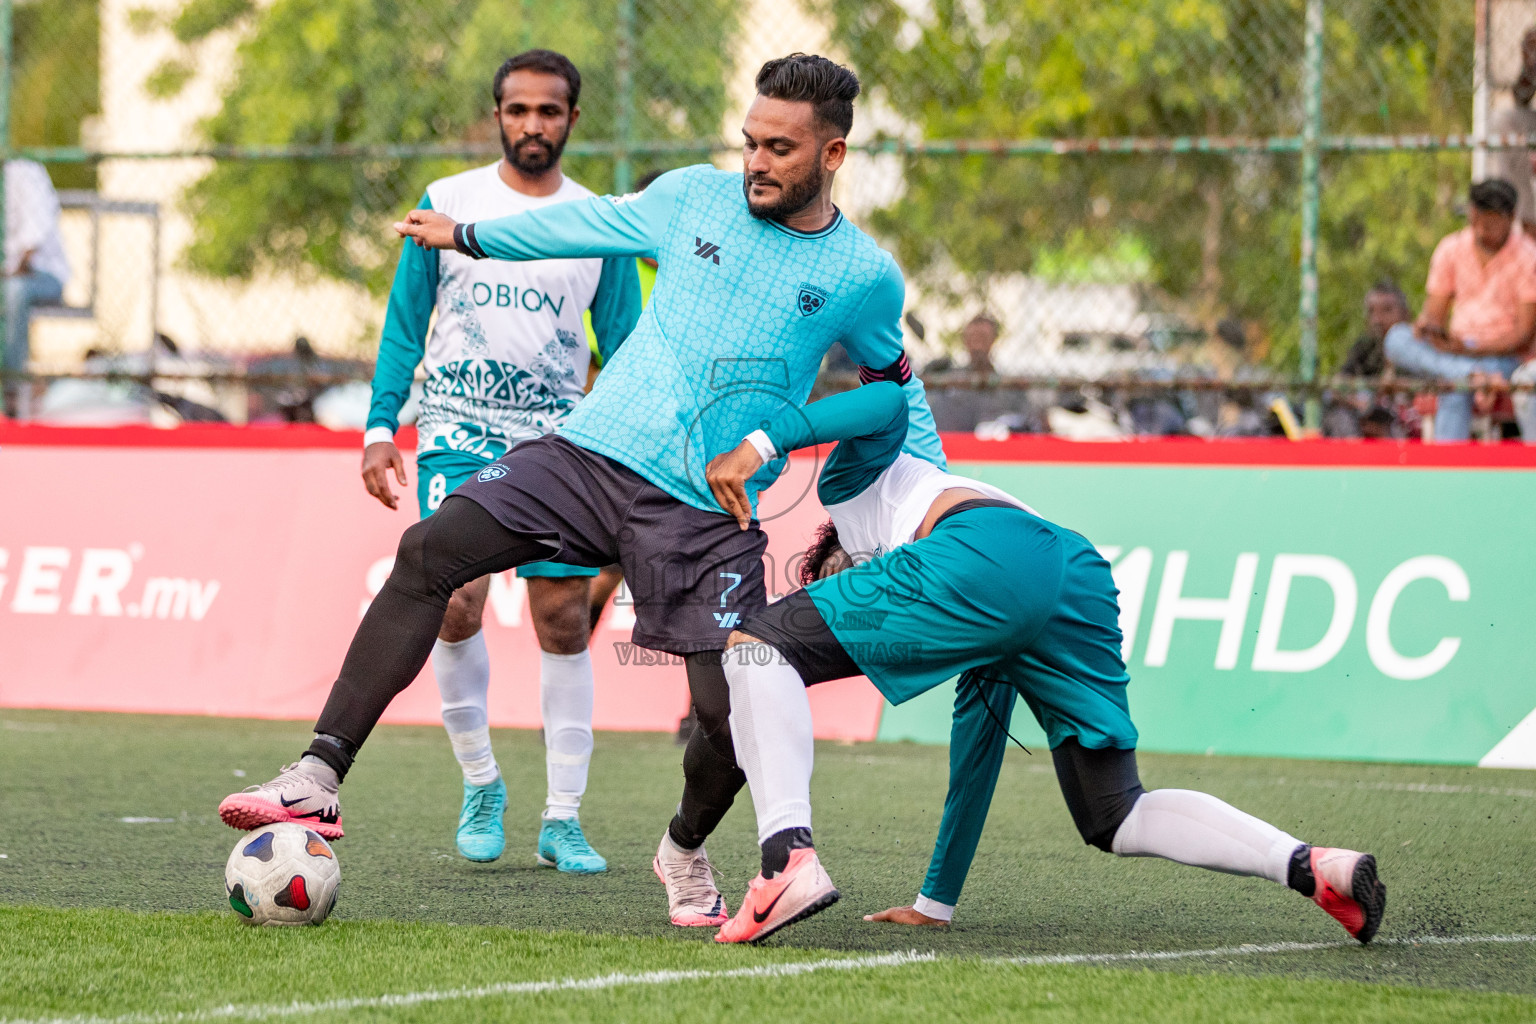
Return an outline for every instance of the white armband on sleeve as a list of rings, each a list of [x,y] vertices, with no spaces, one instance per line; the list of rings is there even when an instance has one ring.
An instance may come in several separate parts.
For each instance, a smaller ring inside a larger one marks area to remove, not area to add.
[[[364,435],[363,442],[365,449],[370,445],[382,442],[394,443],[394,431],[384,426],[378,426],[366,430]]]
[[[952,921],[955,906],[939,903],[919,893],[913,905],[913,909],[931,918],[948,922]]]
[[[751,444],[761,457],[765,465],[777,458],[779,454],[771,438],[763,430],[759,429],[752,432],[744,439],[747,443]]]

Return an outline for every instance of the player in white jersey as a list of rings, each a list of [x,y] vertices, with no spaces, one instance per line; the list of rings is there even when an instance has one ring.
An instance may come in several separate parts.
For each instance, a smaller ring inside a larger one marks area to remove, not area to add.
[[[406,244],[397,270],[377,362],[363,467],[364,484],[386,507],[397,507],[388,479],[390,471],[405,485],[404,464],[392,439],[418,363],[426,365],[426,385],[418,421],[418,498],[423,519],[462,483],[519,442],[554,431],[586,391],[590,366],[615,349],[633,328],[640,312],[640,287],[633,259],[566,259],[523,262],[476,261],[455,252],[434,252]],[[530,614],[541,648],[540,696],[545,732],[548,791],[538,845],[539,863],[582,874],[605,870],[607,862],[589,846],[577,818],[592,747],[593,674],[589,651],[591,568],[537,561],[516,570],[527,583]],[[561,173],[560,154],[579,113],[580,75],[566,58],[543,49],[515,55],[497,70],[492,89],[505,157],[496,163],[432,182],[420,205],[465,221],[496,218],[594,194]],[[487,709],[489,665],[481,622],[490,580],[484,576],[454,592],[431,658],[442,696],[443,720],[466,780],[456,847],[469,860],[493,861],[503,853],[506,790],[490,745]],[[583,317],[589,310],[595,346],[590,348]]]

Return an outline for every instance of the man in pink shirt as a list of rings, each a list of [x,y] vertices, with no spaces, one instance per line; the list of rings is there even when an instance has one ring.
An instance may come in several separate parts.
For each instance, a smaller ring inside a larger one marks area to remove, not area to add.
[[[1536,330],[1536,244],[1515,221],[1516,188],[1502,179],[1491,179],[1471,186],[1469,226],[1442,239],[1432,256],[1423,311],[1412,328],[1403,323],[1390,330],[1383,345],[1388,359],[1402,371],[1459,383],[1479,374],[1502,379],[1510,377],[1529,353]],[[1473,397],[1468,391],[1441,394],[1435,420],[1435,441],[1468,440]],[[1526,431],[1522,416],[1523,434],[1531,441],[1536,429]]]

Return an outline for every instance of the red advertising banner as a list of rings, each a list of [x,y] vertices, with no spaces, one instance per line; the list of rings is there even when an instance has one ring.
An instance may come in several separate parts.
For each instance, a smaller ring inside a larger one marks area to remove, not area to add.
[[[317,715],[362,612],[387,577],[398,535],[416,518],[413,489],[394,513],[366,494],[359,477],[360,437],[315,430],[208,429],[95,431],[0,427],[0,706],[304,719]],[[682,665],[629,644],[632,616],[621,589],[593,639],[596,686],[594,725],[600,729],[671,730],[688,707]],[[508,573],[494,577],[485,622],[492,663],[491,723],[503,727],[538,727],[538,651],[521,582]],[[813,494],[815,458],[798,458],[764,501],[770,594],[790,590],[796,559],[824,514]],[[863,679],[818,686],[811,693],[820,738],[874,739],[883,701]],[[430,668],[389,707],[386,723],[437,723],[438,698]]]

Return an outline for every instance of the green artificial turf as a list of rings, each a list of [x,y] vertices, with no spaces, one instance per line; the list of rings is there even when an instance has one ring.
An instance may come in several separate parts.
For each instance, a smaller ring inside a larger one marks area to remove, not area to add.
[[[536,733],[494,734],[509,790],[509,854],[493,865],[469,864],[452,850],[461,781],[440,729],[383,727],[374,734],[345,787],[341,899],[332,922],[315,930],[245,928],[223,905],[222,865],[237,836],[214,813],[224,794],[270,776],[307,744],[305,724],[5,710],[0,723],[0,1020],[79,1014],[165,1013],[235,1003],[251,1006],[666,969],[709,971],[917,949],[937,962],[771,978],[729,978],[327,1012],[355,1018],[490,1019],[536,1012],[536,1018],[710,1019],[776,1007],[813,1019],[906,1019],[926,1015],[1063,1019],[1536,1019],[1536,942],[1409,944],[1408,939],[1536,934],[1536,775],[1472,769],[1142,755],[1145,784],[1205,789],[1308,840],[1375,851],[1390,898],[1379,945],[1076,966],[997,964],[997,957],[1204,950],[1258,943],[1336,943],[1344,932],[1306,900],[1266,882],[1211,874],[1158,861],[1118,859],[1082,845],[1065,812],[1044,752],[1010,751],[986,833],[953,929],[934,931],[865,924],[860,915],[911,900],[924,872],[946,785],[947,750],[906,744],[819,745],[815,791],[818,847],[844,901],[757,949],[716,948],[707,929],[672,929],[649,861],[681,790],[680,749],[658,734],[599,734],[582,822],[612,868],[605,876],[569,876],[533,866],[544,764]],[[746,792],[709,845],[733,907],[757,865],[750,802]]]

